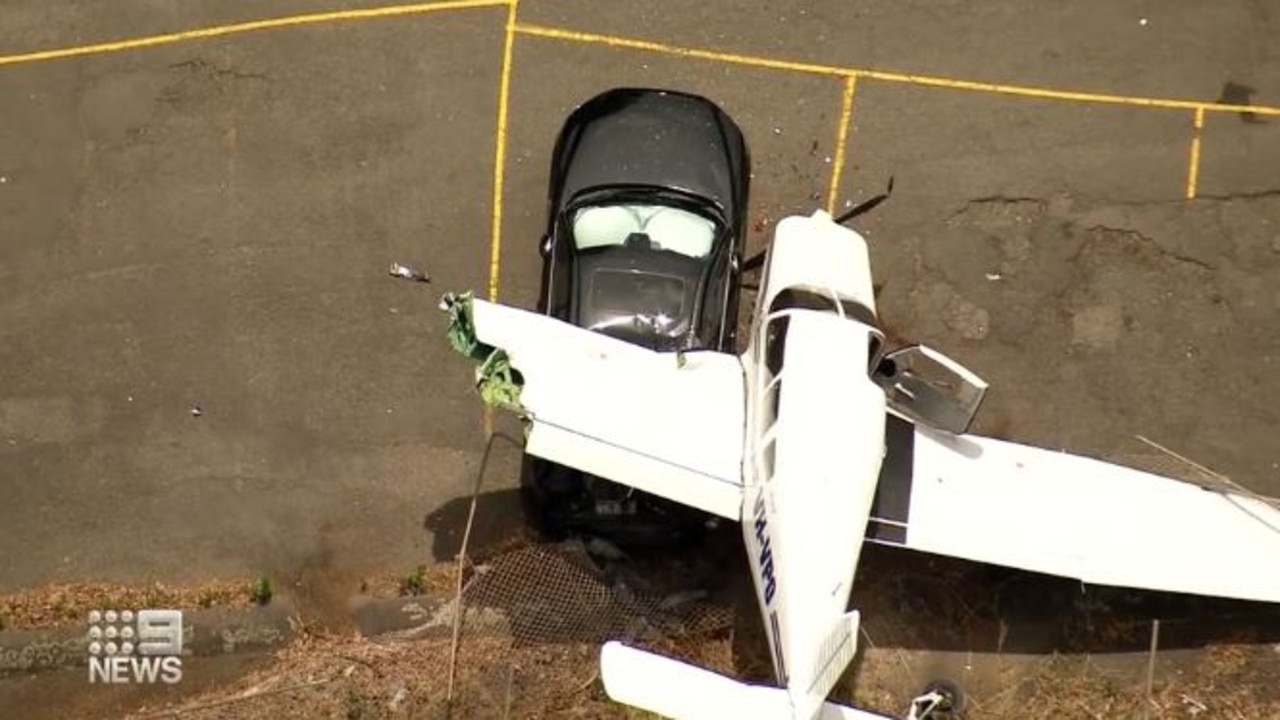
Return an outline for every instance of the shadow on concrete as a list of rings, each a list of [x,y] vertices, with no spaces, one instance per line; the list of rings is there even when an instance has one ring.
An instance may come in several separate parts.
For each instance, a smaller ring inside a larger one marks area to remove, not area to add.
[[[483,555],[512,538],[514,531],[525,522],[518,488],[509,487],[488,491],[481,491],[486,487],[510,485],[495,475],[502,471],[493,469],[504,467],[509,463],[502,462],[505,453],[522,453],[523,444],[510,434],[498,432],[491,435],[484,452],[471,495],[452,499],[427,514],[423,521],[423,527],[432,536],[432,556],[437,561],[455,561],[465,541],[470,555]]]
[[[474,519],[467,544],[469,556],[487,555],[512,539],[516,529],[525,522],[518,489],[511,488],[482,493],[475,497]],[[423,527],[433,534],[432,555],[436,561],[454,561],[462,547],[468,519],[472,514],[472,497],[451,500],[430,513],[424,518]]]

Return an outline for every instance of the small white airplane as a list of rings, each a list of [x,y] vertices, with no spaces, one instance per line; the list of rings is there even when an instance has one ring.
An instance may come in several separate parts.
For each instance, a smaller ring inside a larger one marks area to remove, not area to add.
[[[915,345],[888,352],[877,317],[867,245],[862,236],[821,212],[782,219],[766,252],[748,349],[740,356],[709,351],[657,352],[543,315],[481,300],[468,300],[476,340],[503,353],[522,381],[517,409],[526,421],[526,453],[742,523],[748,557],[769,642],[778,688],[754,686],[612,641],[602,648],[601,673],[607,693],[620,702],[682,720],[709,718],[885,718],[825,699],[856,653],[860,619],[849,598],[863,540],[1074,578],[1090,583],[1280,603],[1280,510],[1259,497],[1207,488],[1079,456],[966,434],[988,385],[973,373],[931,348]]]

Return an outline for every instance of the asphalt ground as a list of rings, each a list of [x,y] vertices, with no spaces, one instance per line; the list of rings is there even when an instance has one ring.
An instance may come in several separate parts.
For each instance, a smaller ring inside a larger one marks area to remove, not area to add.
[[[365,3],[59,2],[10,2],[0,9],[0,399],[0,589],[75,579],[178,582],[269,573],[326,603],[340,602],[360,574],[451,554],[480,463],[486,422],[470,388],[471,368],[447,350],[438,293],[468,288],[528,307],[536,295],[548,154],[565,113],[604,88],[638,83],[700,92],[718,101],[743,127],[754,157],[751,245],[759,247],[778,217],[864,200],[895,178],[895,197],[860,223],[872,246],[883,318],[896,336],[927,341],[978,371],[993,385],[978,431],[1125,462],[1152,458],[1140,433],[1266,494],[1279,495],[1280,355],[1280,57],[1277,10],[1248,0],[1175,8],[1133,1],[1030,10],[1021,3],[815,3],[804,11],[757,3],[607,5],[583,2],[459,3],[377,10]],[[478,516],[481,536],[514,517],[510,493],[496,493]],[[486,490],[512,486],[514,452],[504,448],[486,472]],[[393,281],[386,272],[391,260],[427,268],[433,286]]]

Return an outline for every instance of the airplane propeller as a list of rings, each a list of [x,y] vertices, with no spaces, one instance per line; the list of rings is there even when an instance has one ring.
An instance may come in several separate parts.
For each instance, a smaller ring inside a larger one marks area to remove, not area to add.
[[[838,224],[843,224],[854,218],[864,214],[875,208],[891,196],[894,185],[894,179],[892,175],[884,192],[861,203],[832,220]],[[741,264],[740,269],[743,273],[750,272],[762,266],[767,252],[767,248],[751,256]]]

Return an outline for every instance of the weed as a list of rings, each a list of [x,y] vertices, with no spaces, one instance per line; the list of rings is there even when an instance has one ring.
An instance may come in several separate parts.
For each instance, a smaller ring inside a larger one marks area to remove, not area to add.
[[[272,580],[267,575],[260,575],[253,583],[250,590],[250,597],[252,601],[259,605],[266,605],[272,599],[274,592]]]
[[[402,578],[400,582],[400,595],[421,595],[425,589],[425,574],[427,569],[425,565],[418,565],[414,570]]]

